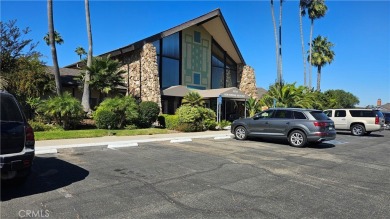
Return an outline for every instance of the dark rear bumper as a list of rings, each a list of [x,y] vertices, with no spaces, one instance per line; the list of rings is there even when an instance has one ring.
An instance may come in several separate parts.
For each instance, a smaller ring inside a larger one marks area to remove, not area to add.
[[[34,150],[30,152],[27,152],[23,154],[19,154],[14,156],[0,156],[0,166],[1,172],[14,171],[22,170],[23,169],[28,168],[32,165],[35,154]]]

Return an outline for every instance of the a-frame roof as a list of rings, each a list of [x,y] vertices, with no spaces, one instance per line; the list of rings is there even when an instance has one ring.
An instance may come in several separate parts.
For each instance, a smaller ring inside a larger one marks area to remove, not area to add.
[[[189,27],[196,25],[201,26],[209,32],[213,38],[227,53],[237,64],[241,64],[245,65],[245,62],[233,37],[221,12],[219,8],[208,13],[179,25],[144,39],[129,45],[111,51],[98,56],[102,56],[111,55],[111,57],[115,57],[120,55],[125,54],[140,48],[147,43],[151,43],[155,41],[183,30]],[[67,68],[72,68],[76,67],[80,63],[75,63],[64,67]]]

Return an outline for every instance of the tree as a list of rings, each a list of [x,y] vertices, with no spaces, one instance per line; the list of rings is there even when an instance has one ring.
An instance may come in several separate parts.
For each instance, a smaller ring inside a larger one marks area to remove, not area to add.
[[[246,102],[246,108],[249,113],[249,117],[253,117],[255,115],[259,108],[259,101],[257,99],[250,97]]]
[[[305,49],[304,36],[303,32],[302,17],[306,15],[307,8],[311,1],[312,0],[300,0],[299,3],[299,19],[300,31],[301,45],[303,64],[304,82],[304,86],[307,86],[307,82],[306,67],[306,59],[305,54],[306,56]]]
[[[16,64],[18,68],[12,73],[12,77],[9,77],[9,81],[8,86],[9,90],[17,96],[17,98],[23,102],[30,98],[37,98],[51,93],[55,91],[55,87],[53,75],[49,73],[46,66],[39,59],[40,56],[36,55],[19,57]]]
[[[0,90],[3,90],[7,88],[8,86],[8,82],[6,78],[4,76],[0,75]]]
[[[314,25],[314,20],[324,17],[327,11],[327,7],[325,4],[324,0],[312,0],[308,5],[308,14],[311,21],[310,35],[309,46],[309,63],[312,63],[312,53],[311,55],[312,49],[312,40]],[[312,69],[310,66],[309,71],[309,86],[311,89],[312,85]]]
[[[110,55],[105,57],[94,57],[90,67],[86,66],[85,71],[81,72],[81,76],[80,77],[81,81],[86,81],[85,78],[87,71],[90,75],[90,79],[88,85],[100,91],[100,102],[102,98],[102,94],[107,94],[111,91],[117,89],[118,86],[124,86],[122,74],[127,73],[123,70],[120,70],[121,63],[117,60],[111,60]]]
[[[332,48],[334,44],[328,41],[326,37],[318,36],[312,42],[313,45],[311,53],[312,56],[308,57],[308,59],[311,58],[311,65],[317,67],[317,91],[320,91],[321,73],[321,68],[327,64],[331,64],[334,59],[335,54]]]
[[[337,89],[335,90],[328,90],[324,92],[324,96],[326,97],[326,107],[324,108],[353,108],[356,106],[355,105],[359,104],[359,99],[351,93],[349,92],[344,91],[344,90]]]
[[[204,104],[203,98],[198,92],[194,91],[192,91],[190,92],[184,96],[182,101],[182,105],[186,105],[194,107],[200,106],[201,108]]]
[[[276,107],[291,107],[308,108],[312,108],[316,101],[314,92],[306,87],[304,86],[295,87],[295,83],[292,84],[276,83],[269,87],[268,93],[261,98],[260,102],[264,103],[267,107],[272,107],[275,99],[276,101]]]
[[[60,45],[64,43],[64,41],[60,34],[56,31],[54,31],[54,40],[56,44]],[[47,45],[50,45],[50,41],[49,34],[48,32],[44,37],[45,38],[43,38]]]
[[[87,54],[84,48],[80,46],[78,46],[75,51],[77,55],[79,55],[81,61],[81,59],[82,55],[86,55]]]
[[[91,112],[90,105],[90,88],[89,90],[90,74],[88,68],[90,68],[92,64],[93,52],[92,32],[91,28],[90,15],[89,4],[89,0],[85,0],[86,21],[87,28],[88,42],[88,50],[87,63],[87,67],[88,67],[85,73],[84,82],[84,86],[82,98],[82,104],[84,112],[90,113]]]
[[[270,1],[271,5],[271,12],[274,30],[275,45],[276,53],[277,73],[277,81],[278,83],[282,83],[283,79],[282,64],[282,42],[281,38],[282,34],[282,12],[283,0],[280,0],[279,15],[279,27],[277,32],[276,24],[273,0]]]
[[[18,58],[25,56],[30,56],[36,54],[40,55],[41,54],[35,51],[34,50],[39,43],[34,43],[32,39],[26,39],[23,37],[31,31],[28,27],[24,29],[20,30],[20,28],[16,26],[16,20],[11,20],[6,23],[0,22],[0,32],[1,30],[0,41],[1,45],[0,52],[0,62],[1,72],[4,77],[4,74],[8,74],[14,72],[17,67],[17,63]]]
[[[56,48],[55,43],[55,34],[54,30],[53,13],[53,9],[52,0],[47,0],[47,9],[49,36],[49,42],[51,49],[52,56],[53,62],[54,72],[56,87],[56,91],[58,96],[61,96],[62,92],[62,86],[60,77],[60,73],[58,64]]]

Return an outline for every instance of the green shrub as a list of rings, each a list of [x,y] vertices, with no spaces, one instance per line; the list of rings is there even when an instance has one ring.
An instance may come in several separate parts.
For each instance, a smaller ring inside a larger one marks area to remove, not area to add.
[[[99,111],[110,111],[116,115],[112,117],[114,118],[113,119],[116,123],[112,125],[109,121],[106,122],[110,123],[110,124],[104,125],[106,126],[111,125],[111,128],[122,128],[126,125],[130,124],[134,124],[138,117],[138,106],[134,98],[130,96],[125,96],[127,97],[122,97],[108,98],[106,99],[97,107],[94,118],[96,118],[96,113],[97,115]]]
[[[69,93],[65,92],[62,96],[57,96],[44,101],[38,105],[37,111],[43,115],[46,119],[50,121],[54,121],[56,124],[61,125],[65,129],[70,129],[76,127],[77,124],[79,124],[83,117],[84,113],[80,101],[73,97]]]
[[[162,128],[166,128],[166,123],[165,118],[166,114],[161,114],[163,115],[159,115],[157,119],[157,120],[159,124]]]
[[[62,129],[60,127],[49,124],[46,124],[42,122],[36,121],[29,120],[31,121],[28,122],[35,132],[36,131],[50,131]]]
[[[115,112],[105,109],[98,109],[93,115],[94,120],[95,120],[96,127],[100,129],[115,129],[118,127],[120,118]]]
[[[179,122],[178,129],[180,131],[188,132],[197,131],[202,131],[203,129],[203,120],[202,111],[201,107],[193,107],[184,105],[177,109],[176,114],[179,118]]]
[[[127,130],[134,130],[138,128],[137,125],[133,124],[129,124],[131,125],[126,125],[125,128]]]
[[[163,114],[159,116],[159,122],[161,126],[166,128],[170,130],[177,130],[177,129],[179,122],[179,117],[177,115],[173,115]]]
[[[222,120],[218,125],[220,128],[221,129],[225,128],[226,126],[230,126],[231,124],[231,122],[224,120]]]
[[[214,111],[212,109],[201,107],[199,107],[200,113],[201,111],[201,115],[203,122],[205,131],[206,130],[215,130],[217,125],[216,119],[216,115]]]
[[[157,103],[150,101],[144,101],[146,102],[141,102],[139,106],[139,114],[138,118],[137,125],[142,128],[147,128],[151,127],[153,123],[157,120],[159,112],[160,112],[160,108]]]

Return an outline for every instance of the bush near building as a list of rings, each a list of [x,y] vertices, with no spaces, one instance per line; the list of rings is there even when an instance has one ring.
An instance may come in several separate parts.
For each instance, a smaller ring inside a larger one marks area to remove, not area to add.
[[[148,101],[143,101],[145,102],[141,102],[139,106],[139,114],[137,122],[137,126],[141,128],[150,128],[152,125],[157,119],[160,112],[160,109],[157,103],[156,102]]]
[[[93,115],[93,118],[96,122],[98,128],[122,129],[127,125],[132,125],[137,120],[138,116],[138,106],[135,99],[130,96],[124,97],[106,98],[97,108]]]

